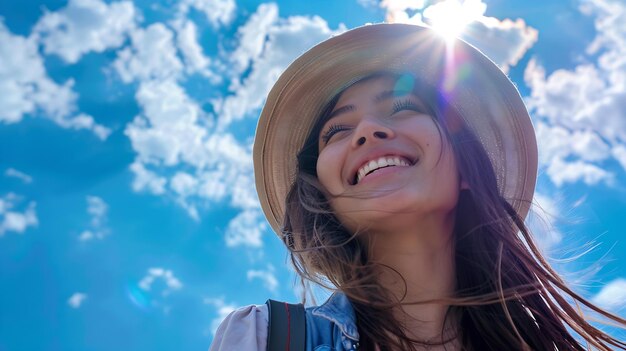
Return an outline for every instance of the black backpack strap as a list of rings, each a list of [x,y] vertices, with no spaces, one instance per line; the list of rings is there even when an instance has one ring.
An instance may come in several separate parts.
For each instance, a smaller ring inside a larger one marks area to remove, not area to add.
[[[268,326],[267,351],[298,351],[305,350],[306,340],[306,327],[305,310],[303,304],[291,304],[269,299],[266,303],[268,307]]]

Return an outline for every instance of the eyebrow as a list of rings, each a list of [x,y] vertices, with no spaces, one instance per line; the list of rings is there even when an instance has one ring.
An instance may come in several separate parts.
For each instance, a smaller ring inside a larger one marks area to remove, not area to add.
[[[411,94],[411,92],[409,91],[389,90],[385,90],[376,95],[372,100],[374,103],[378,103],[400,96]],[[330,114],[326,120],[326,122],[331,119],[341,114],[353,111],[357,108],[351,104],[350,105],[346,105],[339,108],[335,110]]]

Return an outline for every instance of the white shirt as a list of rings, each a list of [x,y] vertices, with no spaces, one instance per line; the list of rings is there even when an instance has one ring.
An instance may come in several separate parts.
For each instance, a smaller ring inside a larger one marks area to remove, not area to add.
[[[219,326],[216,332],[210,351],[242,350],[249,351],[265,351],[267,347],[268,317],[268,312],[267,305],[252,305],[242,307],[230,313]]]

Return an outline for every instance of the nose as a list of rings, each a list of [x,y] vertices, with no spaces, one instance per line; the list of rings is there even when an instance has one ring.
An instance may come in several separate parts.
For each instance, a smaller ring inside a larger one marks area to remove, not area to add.
[[[357,147],[363,145],[367,143],[377,142],[385,139],[389,139],[395,137],[395,133],[392,129],[387,126],[383,124],[378,120],[373,118],[363,118],[359,123],[353,135],[352,142],[352,147]]]

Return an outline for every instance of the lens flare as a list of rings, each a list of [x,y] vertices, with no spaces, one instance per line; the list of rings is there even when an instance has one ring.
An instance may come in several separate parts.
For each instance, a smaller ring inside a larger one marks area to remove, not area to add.
[[[468,24],[479,19],[483,16],[487,6],[480,0],[468,0],[464,1],[454,0],[445,0],[429,7],[424,10],[423,17],[437,32],[448,40],[452,40],[462,34]]]
[[[415,79],[412,75],[408,74],[402,74],[398,79],[395,84],[394,89],[394,93],[395,91],[397,95],[403,95],[411,92],[414,88],[415,83]]]
[[[146,291],[143,290],[134,284],[130,284],[127,288],[127,295],[131,302],[136,306],[143,310],[149,309],[150,305],[150,299]]]

